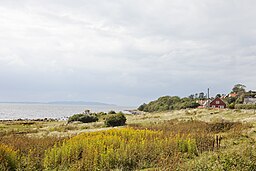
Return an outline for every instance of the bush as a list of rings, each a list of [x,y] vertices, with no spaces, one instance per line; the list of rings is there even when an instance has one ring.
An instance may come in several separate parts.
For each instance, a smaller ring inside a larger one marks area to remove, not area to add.
[[[107,113],[109,114],[116,114],[116,112],[112,110]]]
[[[15,170],[16,166],[16,152],[7,146],[2,144],[0,144],[0,170]]]
[[[68,123],[76,121],[79,121],[85,123],[95,122],[99,120],[98,119],[96,116],[88,114],[76,114],[68,118]]]
[[[256,109],[256,104],[236,104],[235,107],[235,109]]]
[[[229,110],[230,109],[234,109],[235,107],[235,103],[232,103],[228,105]]]
[[[138,108],[139,111],[144,111],[144,109],[146,106],[145,102],[144,104],[140,105]]]
[[[123,113],[119,113],[114,115],[108,116],[105,120],[105,125],[109,127],[112,126],[112,127],[116,126],[120,126],[125,125],[126,119],[126,118]]]

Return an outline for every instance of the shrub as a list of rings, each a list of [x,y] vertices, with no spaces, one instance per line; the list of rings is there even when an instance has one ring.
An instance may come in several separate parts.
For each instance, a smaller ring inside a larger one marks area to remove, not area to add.
[[[15,170],[16,168],[16,152],[7,146],[2,144],[0,144],[0,170]]]
[[[232,103],[228,105],[229,110],[230,109],[234,109],[235,107],[235,103]]]
[[[126,118],[123,113],[119,113],[114,115],[108,116],[105,120],[105,125],[109,127],[112,126],[112,127],[115,126],[120,126],[125,125],[126,119]]]
[[[107,113],[109,114],[116,114],[116,112],[112,110]]]
[[[236,104],[235,107],[235,109],[256,109],[256,104]]]
[[[144,109],[146,106],[145,102],[144,104],[140,105],[138,108],[139,111],[144,111]]]
[[[224,120],[220,122],[210,123],[208,124],[207,129],[210,132],[216,132],[214,133],[225,132],[233,129],[235,130],[241,128],[241,127],[246,128],[250,125],[243,124],[239,122],[235,122],[227,121]]]
[[[95,122],[99,120],[98,119],[96,116],[88,114],[76,114],[68,118],[68,123],[76,121],[79,121],[85,123]]]

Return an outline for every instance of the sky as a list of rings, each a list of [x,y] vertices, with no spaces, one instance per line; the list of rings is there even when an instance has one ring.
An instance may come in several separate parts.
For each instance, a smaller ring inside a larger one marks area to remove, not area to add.
[[[177,95],[183,97],[200,92],[206,92],[209,87],[212,96],[218,93],[229,93],[233,86],[238,83],[246,85],[248,90],[256,90],[256,9],[256,0],[150,0],[21,0],[0,0],[0,101],[40,101],[44,102],[51,101],[94,101],[129,106],[137,106],[165,95]]]

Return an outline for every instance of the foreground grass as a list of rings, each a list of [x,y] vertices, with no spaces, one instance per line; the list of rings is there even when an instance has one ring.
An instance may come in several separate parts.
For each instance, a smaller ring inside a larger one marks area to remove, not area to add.
[[[253,111],[207,110],[183,110],[170,112],[127,116],[129,124],[125,127],[114,128],[105,128],[101,122],[88,124],[75,123],[71,124],[67,124],[63,121],[41,122],[20,121],[12,122],[0,122],[0,170],[256,170],[255,135],[255,123]]]

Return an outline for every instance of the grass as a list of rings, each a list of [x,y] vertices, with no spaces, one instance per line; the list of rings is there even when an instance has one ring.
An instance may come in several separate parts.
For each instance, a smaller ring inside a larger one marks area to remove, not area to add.
[[[193,109],[191,110],[181,110],[157,113],[147,113],[140,115],[127,115],[127,125],[122,127],[112,128],[108,128],[104,127],[103,119],[95,123],[82,123],[76,122],[68,124],[64,121],[0,121],[0,170],[256,170],[256,164],[255,142],[256,138],[256,116],[253,111],[247,110],[221,110]]]

